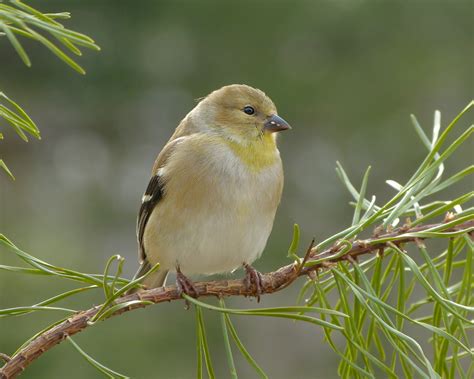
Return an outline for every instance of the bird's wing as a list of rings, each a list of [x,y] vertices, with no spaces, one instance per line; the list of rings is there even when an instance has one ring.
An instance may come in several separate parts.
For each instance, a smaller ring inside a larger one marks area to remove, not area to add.
[[[163,194],[163,185],[162,180],[159,175],[154,175],[150,180],[142,199],[142,203],[140,207],[137,224],[137,235],[139,246],[139,252],[140,260],[143,261],[146,259],[146,254],[144,244],[144,234],[145,228],[149,218],[155,207],[162,198]]]
[[[164,192],[165,182],[161,173],[161,168],[165,167],[166,162],[175,149],[186,137],[180,137],[168,142],[158,156],[153,167],[153,175],[150,180],[142,199],[137,221],[137,236],[139,247],[139,258],[140,262],[146,261],[146,253],[144,243],[144,235],[148,220],[158,203],[162,200]]]

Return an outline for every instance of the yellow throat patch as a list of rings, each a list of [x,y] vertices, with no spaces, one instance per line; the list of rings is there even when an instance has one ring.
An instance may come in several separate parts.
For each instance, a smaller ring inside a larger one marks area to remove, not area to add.
[[[246,164],[249,169],[257,172],[275,163],[278,158],[278,154],[276,149],[276,145],[273,135],[265,133],[262,137],[244,144],[238,142],[233,140],[226,139],[225,142],[235,154],[239,158]]]

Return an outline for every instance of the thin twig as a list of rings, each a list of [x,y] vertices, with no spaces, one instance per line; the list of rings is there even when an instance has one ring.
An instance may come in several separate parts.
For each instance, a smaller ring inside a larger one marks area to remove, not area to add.
[[[313,253],[313,249],[315,244],[315,238],[313,238],[307,250],[303,259],[299,264],[298,272],[298,276],[301,273],[302,269],[306,263],[310,258],[312,253]]]
[[[306,255],[306,263],[310,263],[317,256],[318,260],[327,256],[327,260],[308,267],[300,267],[298,262],[282,267],[275,271],[262,275],[262,294],[268,294],[276,292],[286,287],[299,276],[305,276],[326,268],[332,263],[357,259],[361,255],[376,252],[388,247],[388,243],[373,243],[376,239],[398,237],[396,243],[414,242],[417,237],[405,236],[404,234],[412,234],[443,225],[442,224],[420,225],[409,229],[403,228],[395,229],[389,233],[381,234],[376,238],[354,241],[351,248],[346,254],[331,259],[339,247],[337,243],[333,246],[317,254],[313,247]],[[43,333],[31,341],[8,361],[0,370],[0,379],[6,379],[14,378],[44,353],[68,337],[80,332],[89,326],[89,322],[102,307],[99,305],[87,310],[76,313],[66,320]],[[229,296],[253,296],[253,291],[247,287],[242,279],[234,280],[208,281],[194,283],[198,297],[214,296],[218,297]],[[141,300],[157,304],[181,299],[181,295],[175,285],[140,291],[117,299],[116,303],[118,304],[134,300]],[[471,232],[474,227],[474,219],[445,230],[444,232],[466,231]],[[134,309],[145,307],[150,304],[137,303],[119,310],[108,317],[116,316]]]

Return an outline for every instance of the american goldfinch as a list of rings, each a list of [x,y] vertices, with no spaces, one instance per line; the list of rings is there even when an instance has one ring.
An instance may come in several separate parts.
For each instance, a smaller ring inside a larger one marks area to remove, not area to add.
[[[259,295],[261,275],[249,265],[261,255],[273,226],[275,214],[281,198],[283,183],[283,168],[276,142],[276,132],[290,129],[289,124],[279,116],[272,100],[262,91],[249,86],[235,84],[222,87],[203,98],[181,122],[155,161],[151,178],[142,199],[137,225],[140,267],[135,277],[140,277],[149,271],[156,263],[160,263],[159,269],[146,277],[142,283],[148,288],[163,286],[169,271],[176,271],[178,288],[188,294],[196,295],[192,282],[184,275],[225,273],[233,271],[243,265],[247,273],[247,284]]]

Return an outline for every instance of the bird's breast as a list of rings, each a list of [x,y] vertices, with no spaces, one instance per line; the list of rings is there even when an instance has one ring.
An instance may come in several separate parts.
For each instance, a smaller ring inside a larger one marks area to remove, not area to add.
[[[165,185],[165,197],[176,197],[176,202],[186,209],[199,208],[209,209],[220,208],[231,209],[242,215],[248,213],[248,207],[255,207],[260,210],[277,208],[280,199],[283,183],[283,171],[279,153],[275,146],[272,148],[263,146],[259,151],[255,146],[248,147],[248,151],[242,152],[243,147],[238,147],[233,143],[222,143],[222,141],[203,141],[196,139],[193,143],[189,143],[174,155],[168,162],[164,179]]]
[[[244,262],[250,263],[261,254],[271,231],[276,211],[281,197],[283,178],[281,162],[278,155],[274,163],[258,171],[252,170],[226,145],[205,145],[199,144],[180,157],[181,151],[169,160],[166,170],[163,199],[153,212],[147,232],[148,248],[147,255],[171,269],[177,262],[182,266],[183,272],[196,273],[212,273],[230,271],[238,267]]]

